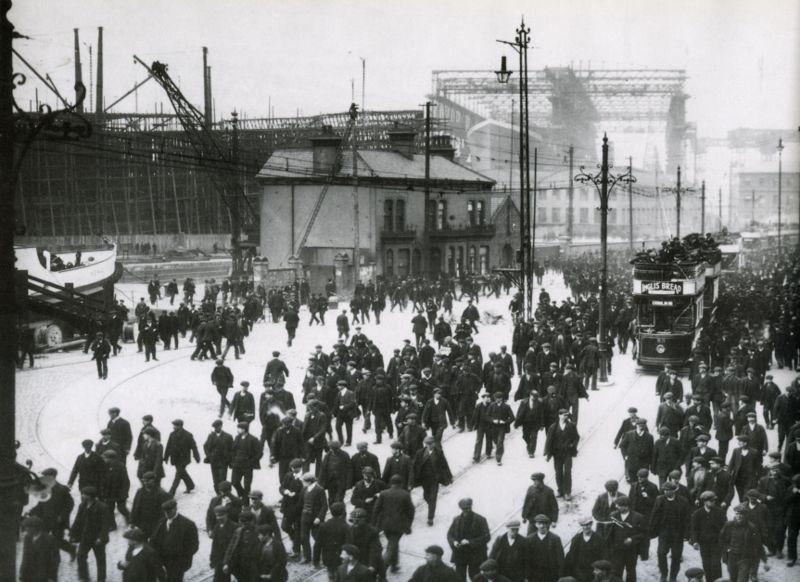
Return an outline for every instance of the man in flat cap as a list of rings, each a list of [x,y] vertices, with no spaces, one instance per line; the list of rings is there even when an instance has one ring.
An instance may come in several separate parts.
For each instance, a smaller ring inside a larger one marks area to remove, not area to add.
[[[263,450],[259,441],[256,437],[248,432],[249,422],[242,421],[237,424],[237,434],[234,440],[231,451],[231,481],[239,496],[242,500],[246,500],[251,488],[254,469],[260,469],[260,461],[263,455]]]
[[[212,511],[214,515],[214,523],[208,534],[212,541],[209,559],[209,564],[214,572],[214,582],[230,582],[230,574],[223,572],[225,554],[236,531],[238,526],[231,514],[229,505],[216,505]],[[238,520],[238,512],[235,519]]]
[[[717,580],[722,576],[721,563],[721,548],[719,540],[719,534],[726,522],[725,512],[717,504],[717,494],[710,490],[700,493],[701,506],[692,513],[689,538],[694,548],[699,551],[703,569],[708,580]]]
[[[669,472],[680,467],[682,460],[682,451],[680,443],[667,426],[659,426],[659,439],[654,443],[653,454],[653,458],[651,464],[651,470],[659,477],[659,486],[662,486],[667,479]]]
[[[625,582],[636,582],[636,565],[647,538],[647,527],[644,516],[631,510],[629,498],[619,497],[616,502],[618,510],[611,514],[611,519],[615,522],[615,526],[611,531],[608,547],[615,575],[621,578],[625,572]]]
[[[590,582],[594,579],[593,565],[596,561],[604,558],[606,554],[606,540],[598,533],[593,530],[593,520],[591,516],[587,516],[579,520],[581,531],[574,535],[570,541],[569,550],[565,558],[563,575],[572,576],[578,582]]]
[[[479,514],[474,512],[472,499],[464,498],[457,503],[462,513],[454,518],[447,532],[447,539],[452,551],[451,562],[455,564],[457,574],[461,580],[465,582],[468,574],[471,580],[477,575],[480,564],[487,558],[487,544],[491,540],[487,520]]]
[[[754,578],[757,574],[759,560],[763,559],[766,564],[766,557],[763,552],[761,537],[756,527],[747,520],[747,508],[740,505],[735,507],[733,520],[726,522],[721,531],[719,536],[722,552],[722,559],[726,563],[730,582],[745,582]]]
[[[111,439],[119,445],[121,455],[119,460],[124,464],[132,447],[132,433],[130,423],[125,419],[120,416],[120,409],[117,407],[112,407],[108,409],[109,420],[106,427],[110,432]]]
[[[593,576],[593,580],[596,582],[613,582],[618,579],[613,574],[613,566],[611,562],[607,560],[601,559],[602,560],[597,560],[591,564]]]
[[[240,381],[240,389],[233,397],[230,404],[229,413],[232,419],[237,422],[251,422],[255,419],[256,411],[255,400],[253,395],[249,390],[249,381]]]
[[[425,437],[424,448],[415,455],[413,462],[414,485],[423,487],[423,495],[428,507],[428,525],[432,525],[435,514],[439,488],[440,485],[449,485],[452,481],[452,475],[443,450],[438,446],[433,436]]]
[[[153,472],[145,472],[141,478],[142,485],[137,491],[134,498],[130,515],[130,525],[141,529],[148,537],[153,531],[160,520],[162,515],[161,505],[170,498],[169,494],[159,486]]]
[[[529,546],[527,538],[519,533],[521,525],[519,520],[514,519],[506,522],[506,532],[498,536],[493,543],[489,556],[496,563],[499,573],[506,577],[512,582],[525,582],[527,573],[527,565],[529,558]]]
[[[19,569],[19,582],[56,582],[58,578],[58,570],[60,559],[58,546],[53,536],[45,530],[44,522],[38,517],[34,516],[29,516],[23,519],[22,525],[25,533],[22,542],[22,554]]]
[[[641,469],[649,469],[652,462],[654,447],[654,439],[652,434],[647,430],[646,421],[645,419],[637,417],[633,423],[633,428],[625,432],[622,436],[619,442],[619,449],[625,462],[626,477],[629,483],[633,482],[636,478],[637,473]]]
[[[384,556],[384,561],[390,568],[393,573],[398,571],[399,542],[402,535],[410,534],[415,512],[415,507],[411,499],[410,493],[404,488],[403,478],[396,474],[389,479],[389,488],[380,492],[377,497],[374,510],[374,522],[379,531],[383,531],[387,541],[386,552]]]
[[[127,548],[124,559],[117,563],[117,568],[122,571],[123,582],[150,582],[163,579],[165,572],[156,553],[147,543],[147,538],[144,532],[136,527],[124,532],[123,536],[127,541]]]
[[[105,467],[101,456],[92,450],[94,445],[93,441],[89,439],[82,440],[82,452],[76,458],[66,486],[71,488],[77,479],[79,489],[89,486],[99,487],[101,484]]]
[[[688,537],[691,513],[691,507],[688,501],[682,497],[677,495],[677,487],[672,481],[667,481],[663,487],[663,494],[656,499],[650,520],[649,531],[658,537],[657,553],[659,570],[662,582],[668,579],[673,582],[677,579],[683,552],[684,539]],[[667,554],[671,555],[668,568]]]
[[[728,465],[732,483],[737,493],[740,502],[744,502],[747,490],[755,488],[762,469],[762,456],[761,451],[755,449],[750,446],[749,442],[750,437],[740,433],[736,438],[739,446],[732,451],[730,461]]]
[[[212,481],[215,487],[219,483],[227,480],[227,471],[230,464],[233,444],[233,437],[222,429],[224,423],[219,419],[212,421],[212,430],[208,435],[203,447],[204,453],[204,462],[209,464],[212,476]]]
[[[691,567],[685,571],[685,575],[688,582],[704,582],[705,573],[702,568],[695,567]]]
[[[524,523],[528,522],[528,528],[527,533],[529,536],[535,531],[534,516],[541,514],[547,515],[550,518],[552,523],[557,523],[559,515],[559,509],[554,492],[550,487],[544,484],[544,474],[540,472],[535,472],[530,477],[532,484],[528,487],[524,501],[521,516]]]
[[[94,553],[96,564],[98,582],[104,582],[106,578],[106,545],[109,541],[108,532],[108,507],[98,500],[98,489],[94,486],[86,486],[81,489],[81,502],[69,533],[70,542],[78,544],[77,552],[78,576],[80,580],[88,580],[88,555],[90,551]]]
[[[557,421],[548,428],[545,446],[545,455],[548,461],[552,458],[554,463],[558,496],[563,496],[568,502],[571,498],[572,484],[572,465],[573,459],[577,454],[578,443],[580,439],[577,429],[570,419],[568,410],[560,409]]]
[[[491,434],[494,441],[496,461],[498,465],[502,465],[502,459],[504,452],[504,445],[505,437],[514,421],[514,414],[510,406],[505,401],[505,393],[498,391],[493,394],[494,400],[489,406],[487,413],[488,420],[491,426]]]
[[[749,446],[764,455],[768,452],[768,440],[765,428],[757,423],[757,416],[755,412],[751,411],[746,414],[746,422],[740,429],[739,434],[749,436]]]
[[[372,582],[375,578],[375,573],[369,570],[367,566],[361,562],[360,551],[358,547],[352,544],[343,544],[339,555],[341,563],[335,571],[335,580],[339,581],[354,582]]]
[[[193,456],[196,463],[200,463],[200,456],[193,434],[186,430],[182,419],[175,419],[172,423],[173,429],[168,438],[164,454],[164,462],[170,462],[175,468],[175,474],[172,485],[169,491],[171,495],[175,494],[181,481],[185,484],[187,493],[191,492],[195,486],[193,480],[186,470]]]
[[[442,558],[444,551],[441,546],[435,545],[430,545],[425,550],[425,557],[426,563],[416,569],[408,582],[461,582],[461,580],[454,570],[443,563]]]
[[[537,580],[543,582],[557,582],[564,565],[564,555],[562,543],[560,537],[550,531],[551,521],[547,515],[539,514],[533,519],[537,531],[528,536],[528,542],[530,550],[528,565],[528,579]]]
[[[193,558],[199,547],[198,531],[194,522],[188,518],[178,513],[177,502],[173,499],[169,499],[162,504],[163,516],[157,525],[150,538],[151,545],[156,552],[167,573],[166,582],[182,582],[184,575],[191,567]]]

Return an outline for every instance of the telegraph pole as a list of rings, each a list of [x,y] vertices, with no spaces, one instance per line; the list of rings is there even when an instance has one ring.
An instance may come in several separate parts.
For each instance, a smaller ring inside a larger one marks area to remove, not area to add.
[[[17,315],[14,268],[15,257],[13,248],[15,223],[14,192],[14,121],[12,108],[13,90],[12,39],[14,28],[6,15],[11,8],[11,0],[0,0],[0,272],[4,274],[0,279],[0,361],[0,449],[0,580],[9,581],[16,580],[16,540],[19,529],[19,512],[15,462],[15,384],[17,337],[16,319]]]
[[[676,196],[676,237],[680,239],[681,215],[681,196],[685,193],[694,192],[694,188],[681,187],[681,167],[677,165],[677,180],[675,188],[663,188],[662,190],[666,192],[673,192]]]
[[[570,175],[568,191],[568,231],[567,229],[568,240],[571,245],[574,233],[574,187],[572,178],[574,169],[573,170],[574,158],[574,148],[571,144],[568,151],[569,159],[569,177]]]
[[[719,225],[719,229],[721,233],[723,226],[723,222],[722,199],[722,189],[720,186],[718,189],[718,203]]]
[[[353,118],[352,134],[353,180],[354,227],[354,249],[353,253],[354,265],[354,286],[360,282],[360,225],[359,202],[358,179],[358,155],[357,150],[358,146],[357,123],[356,117],[357,113],[357,106],[353,101],[351,104],[351,114]]]
[[[706,195],[705,180],[703,180],[701,184],[701,235],[705,235],[705,215],[706,199]]]
[[[632,254],[634,251],[634,240],[633,205],[632,182],[628,182],[629,223],[629,249]],[[628,173],[632,176],[632,156],[629,156],[629,162]]]
[[[755,190],[752,190],[751,195],[751,225],[754,225],[756,221],[755,220]]]
[[[431,227],[430,192],[430,175],[431,143],[431,113],[432,101],[427,101],[424,106],[425,108],[425,175],[424,198],[424,214],[423,219],[424,231],[423,235],[424,247],[423,259],[424,263],[422,267],[421,272],[430,274],[430,231]]]
[[[782,152],[784,148],[781,138],[779,140],[777,148],[778,152],[778,257],[782,257],[782,224],[781,226],[782,218]]]

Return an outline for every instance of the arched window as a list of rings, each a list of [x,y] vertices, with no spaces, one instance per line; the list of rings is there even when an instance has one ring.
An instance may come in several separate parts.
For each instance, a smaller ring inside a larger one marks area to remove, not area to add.
[[[439,200],[437,206],[437,211],[435,225],[435,230],[443,230],[447,228],[447,201],[443,200]]]
[[[476,247],[473,245],[469,247],[468,260],[468,273],[476,273],[476,266],[477,256]]]
[[[472,200],[467,200],[467,209],[469,221],[469,226],[474,226],[476,223],[475,202]]]
[[[485,205],[484,201],[477,201],[477,224],[481,226],[486,225],[486,218]]]
[[[489,247],[481,245],[479,251],[479,274],[487,274],[489,271]]]

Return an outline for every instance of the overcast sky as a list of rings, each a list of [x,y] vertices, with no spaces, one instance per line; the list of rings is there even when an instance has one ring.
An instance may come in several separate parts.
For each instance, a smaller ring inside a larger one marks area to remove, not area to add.
[[[366,105],[368,109],[408,109],[421,105],[431,86],[432,69],[495,69],[504,50],[494,39],[512,39],[522,13],[531,27],[535,49],[529,58],[531,68],[587,63],[593,68],[686,68],[688,76],[688,119],[697,122],[700,136],[719,136],[736,127],[796,128],[800,122],[800,0],[543,0],[522,2],[507,0],[16,0],[10,16],[18,31],[33,39],[15,41],[15,48],[44,73],[49,73],[62,92],[70,92],[73,82],[73,28],[80,28],[85,84],[89,76],[89,45],[96,45],[98,26],[104,26],[105,96],[108,104],[144,77],[142,66],[133,64],[132,55],[168,63],[170,73],[193,102],[202,107],[202,45],[209,46],[216,109],[219,117],[235,108],[251,117],[267,116],[270,96],[277,117],[346,110],[351,100],[351,79],[355,78],[357,102],[360,98],[361,58],[366,58]],[[155,102],[169,103],[154,82],[139,90],[139,111],[152,110]],[[38,85],[40,97],[48,92],[34,78],[17,91],[19,101],[26,105]],[[134,111],[132,95],[114,110]]]

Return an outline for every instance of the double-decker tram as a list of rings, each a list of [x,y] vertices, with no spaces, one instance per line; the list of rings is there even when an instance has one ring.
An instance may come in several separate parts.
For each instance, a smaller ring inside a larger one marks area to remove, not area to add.
[[[662,366],[668,363],[677,366],[683,366],[688,360],[704,326],[713,320],[715,308],[720,290],[720,276],[722,272],[722,255],[713,239],[701,239],[694,234],[694,238],[687,237],[682,244],[675,241],[664,247],[661,252],[640,253],[633,262],[632,296],[638,323],[638,347],[637,362],[643,366]]]

